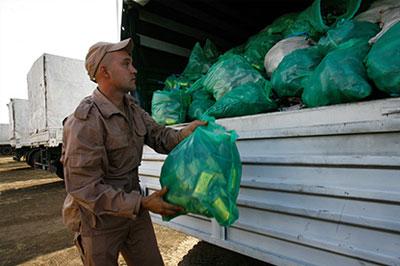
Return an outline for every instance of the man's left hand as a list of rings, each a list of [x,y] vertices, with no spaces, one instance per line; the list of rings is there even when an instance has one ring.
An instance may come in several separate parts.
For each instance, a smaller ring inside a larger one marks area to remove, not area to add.
[[[187,126],[180,130],[180,133],[182,137],[182,139],[186,138],[188,136],[193,133],[195,129],[199,126],[203,126],[207,125],[207,122],[205,121],[195,120],[188,124]]]

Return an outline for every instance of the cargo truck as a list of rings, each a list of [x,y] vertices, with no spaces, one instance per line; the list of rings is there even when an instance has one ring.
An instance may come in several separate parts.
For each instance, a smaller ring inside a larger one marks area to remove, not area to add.
[[[29,136],[27,141],[20,144],[17,148],[25,152],[27,163],[34,167],[55,172],[59,177],[63,177],[63,168],[59,161],[61,153],[63,127],[62,123],[65,118],[74,111],[76,107],[83,98],[91,94],[95,87],[95,83],[91,82],[88,77],[85,70],[83,61],[65,57],[49,54],[43,54],[33,64],[28,74],[28,87],[29,105],[28,110],[24,114],[20,113],[19,116],[24,116],[26,125],[30,125],[27,130]]]
[[[9,124],[0,124],[0,155],[11,155],[12,151],[12,147],[11,147],[9,139],[9,135],[10,131]]]
[[[8,105],[9,117],[9,138],[10,144],[14,150],[14,159],[19,161],[23,158],[27,158],[28,152],[31,151],[29,140],[28,125],[29,127],[29,105],[28,100],[24,99],[11,98]]]
[[[224,127],[238,131],[239,137],[237,143],[243,165],[242,179],[238,201],[240,219],[230,227],[222,227],[215,220],[191,214],[177,217],[169,222],[162,222],[161,217],[153,214],[153,221],[189,234],[213,244],[277,265],[400,265],[400,97],[282,112],[277,112],[216,120]],[[171,74],[181,73],[187,63],[189,52],[197,41],[204,43],[207,37],[224,51],[242,43],[282,14],[301,11],[314,1],[196,1],[170,0],[133,1],[126,0],[123,5],[121,39],[133,38],[135,43],[133,54],[134,63],[138,71],[137,84],[144,108],[150,111],[152,92],[162,88],[164,79]],[[145,146],[143,160],[139,170],[141,185],[147,194],[160,188],[159,182],[160,170],[166,157]]]

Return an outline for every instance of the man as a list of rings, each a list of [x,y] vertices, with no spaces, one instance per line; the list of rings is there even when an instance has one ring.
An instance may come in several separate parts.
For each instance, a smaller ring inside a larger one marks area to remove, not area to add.
[[[133,48],[132,40],[128,39],[117,43],[98,42],[90,48],[86,57],[85,66],[92,81],[96,82],[98,86],[91,96],[86,97],[66,120],[64,126],[62,162],[64,166],[65,184],[68,195],[64,203],[63,212],[63,220],[68,227],[76,232],[75,243],[85,265],[117,265],[118,252],[121,252],[128,265],[163,265],[148,210],[163,215],[173,215],[182,208],[163,202],[163,196],[167,191],[166,187],[146,197],[141,195],[138,176],[138,167],[141,161],[144,143],[161,153],[168,153],[183,139],[192,133],[196,127],[206,123],[199,121],[194,121],[180,131],[158,125],[146,112],[136,105],[132,97],[127,93],[135,89],[136,73],[130,54]]]

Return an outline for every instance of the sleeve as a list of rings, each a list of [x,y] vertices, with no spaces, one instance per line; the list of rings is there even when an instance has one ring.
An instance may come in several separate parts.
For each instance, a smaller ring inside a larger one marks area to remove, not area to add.
[[[130,218],[134,218],[139,211],[141,200],[141,196],[138,192],[134,191],[127,193],[123,190],[115,189],[110,185],[104,183],[104,177],[107,172],[108,163],[103,138],[103,133],[102,128],[98,119],[93,119],[89,116],[87,120],[81,120],[75,118],[69,119],[64,127],[64,142],[63,146],[64,150],[63,159],[66,189],[69,194],[83,207],[95,215],[100,216],[105,214]]]
[[[181,133],[180,135],[180,130],[170,128],[157,124],[151,116],[147,112],[143,111],[142,116],[144,122],[146,127],[147,135],[146,133],[145,143],[159,153],[166,154],[170,152],[173,148],[183,140]]]

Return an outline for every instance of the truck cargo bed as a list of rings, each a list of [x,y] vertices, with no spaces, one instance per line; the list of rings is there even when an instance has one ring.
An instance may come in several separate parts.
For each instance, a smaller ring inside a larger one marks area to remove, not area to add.
[[[240,218],[231,228],[220,227],[215,220],[193,215],[180,216],[165,224],[156,214],[152,216],[154,221],[187,233],[220,246],[278,265],[368,265],[375,264],[400,265],[400,104],[400,98],[388,99],[285,112],[280,112],[217,120],[222,126],[238,131],[239,137],[237,143],[243,165],[243,173],[238,202]],[[148,193],[160,188],[158,178],[165,157],[146,147],[140,171],[141,184]]]
[[[8,104],[10,125],[9,138],[11,146],[15,148],[20,148],[24,146],[30,146],[31,142],[29,136],[29,104],[28,100],[24,99],[20,99],[12,98]]]
[[[83,61],[49,54],[44,54],[36,60],[28,74],[28,89],[30,109],[29,119],[30,123],[29,131],[31,138],[32,145],[37,146],[42,145],[52,147],[56,147],[62,143],[62,123],[63,119],[73,112],[81,100],[86,96],[90,95],[97,85],[90,81],[86,73]]]

